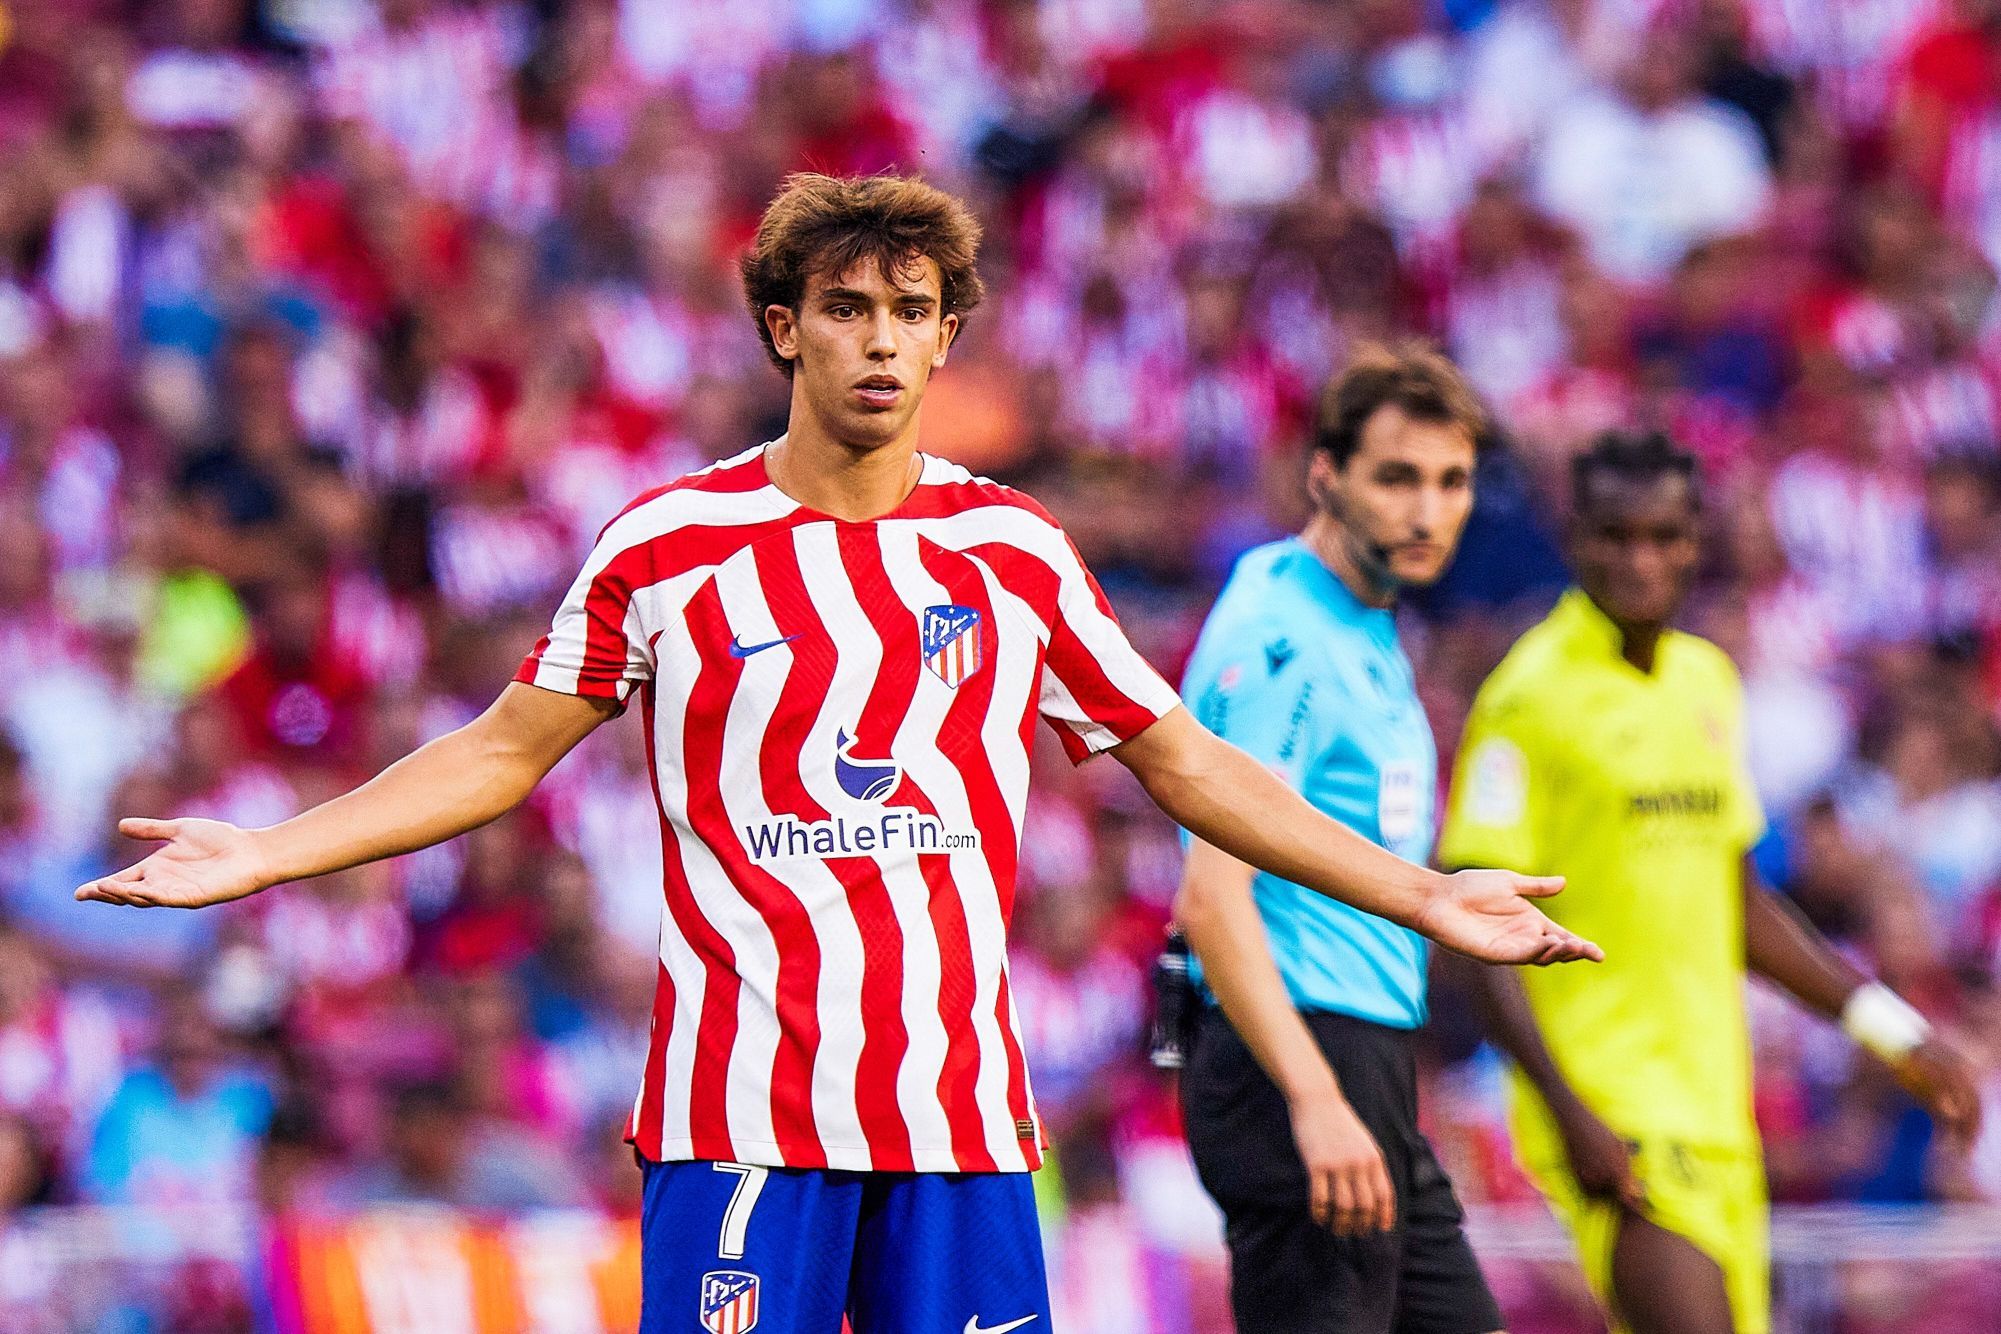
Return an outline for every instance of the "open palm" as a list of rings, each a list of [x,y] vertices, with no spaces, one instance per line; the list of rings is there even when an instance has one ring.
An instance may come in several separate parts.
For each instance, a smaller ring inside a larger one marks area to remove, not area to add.
[[[1542,964],[1583,960],[1602,961],[1604,952],[1596,945],[1560,927],[1541,912],[1530,899],[1550,896],[1562,890],[1561,877],[1528,877],[1501,870],[1465,870],[1446,878],[1446,890],[1427,907],[1418,925],[1422,933],[1453,950],[1491,963]]]
[[[127,817],[119,822],[120,833],[138,840],[163,840],[166,844],[130,867],[77,888],[76,899],[143,907],[196,908],[246,897],[265,886],[263,862],[247,832],[227,822],[204,819],[160,820]]]

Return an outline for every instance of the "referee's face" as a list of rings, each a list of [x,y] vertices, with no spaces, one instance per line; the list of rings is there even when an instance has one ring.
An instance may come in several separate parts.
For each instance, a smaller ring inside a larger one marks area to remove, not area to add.
[[[1475,447],[1471,434],[1456,424],[1411,418],[1396,406],[1384,406],[1365,421],[1356,450],[1343,465],[1336,466],[1326,451],[1316,451],[1312,461],[1311,488],[1327,512],[1343,526],[1353,561],[1375,585],[1387,588],[1430,585],[1441,576],[1455,551],[1472,508]]]
[[[796,311],[776,304],[765,312],[775,349],[794,363],[794,412],[804,407],[831,438],[852,449],[872,450],[914,436],[917,412],[930,374],[944,364],[959,316],[941,312],[941,271],[931,258],[919,257],[906,267],[886,275],[872,258],[840,273],[812,275]]]

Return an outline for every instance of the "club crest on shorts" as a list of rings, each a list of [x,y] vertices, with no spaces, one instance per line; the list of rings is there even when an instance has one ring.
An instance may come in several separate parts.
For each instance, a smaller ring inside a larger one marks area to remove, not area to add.
[[[948,686],[954,689],[980,670],[983,662],[982,614],[976,609],[956,604],[941,604],[925,608],[920,625],[924,666]]]
[[[758,1324],[760,1279],[757,1275],[739,1271],[710,1271],[702,1277],[699,1314],[702,1328],[712,1334],[744,1334]]]

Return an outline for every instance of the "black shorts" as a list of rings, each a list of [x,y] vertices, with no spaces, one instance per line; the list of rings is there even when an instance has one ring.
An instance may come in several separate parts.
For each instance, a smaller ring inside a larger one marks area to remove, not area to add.
[[[1209,1007],[1201,1017],[1180,1083],[1188,1139],[1202,1182],[1224,1211],[1231,1259],[1231,1299],[1238,1330],[1287,1334],[1485,1334],[1502,1328],[1502,1318],[1463,1232],[1463,1213],[1443,1170],[1418,1128],[1412,1034],[1337,1014],[1304,1014],[1346,1097],[1382,1149],[1397,1198],[1397,1225],[1391,1232],[1340,1238],[1310,1218],[1307,1175],[1293,1142],[1287,1103],[1219,1010]]]

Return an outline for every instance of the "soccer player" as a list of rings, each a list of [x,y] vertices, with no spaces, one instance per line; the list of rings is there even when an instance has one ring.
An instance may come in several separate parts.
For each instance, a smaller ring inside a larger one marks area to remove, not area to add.
[[[80,888],[79,898],[145,906],[200,906],[434,843],[490,821],[522,800],[562,754],[636,698],[647,730],[666,869],[659,977],[649,1053],[628,1130],[644,1169],[642,1329],[835,1330],[994,1333],[1049,1320],[1029,1179],[1041,1137],[1008,983],[1005,949],[1035,719],[1053,723],[1074,759],[1113,752],[1175,820],[1237,856],[1491,960],[1595,958],[1595,947],[1553,927],[1530,900],[1561,885],[1492,871],[1443,878],[1374,849],[1302,803],[1260,765],[1202,728],[1127,641],[1064,533],[1039,505],[915,449],[923,391],[980,296],[976,224],[962,203],[914,179],[794,177],[765,213],[741,270],[748,307],[768,353],[791,383],[786,434],[642,496],[609,524],[540,642],[490,710],[355,789],[280,825],[250,831],[207,820],[127,820],[132,837],[167,841],[139,864]]]
[[[1744,993],[1746,968],[1841,1023],[1953,1133],[1971,1136],[1978,1106],[1966,1066],[1906,1003],[1850,966],[1776,897],[1755,883],[1745,859],[1764,822],[1742,758],[1742,688],[1727,657],[1707,641],[1670,629],[1699,563],[1700,492],[1695,460],[1663,438],[1608,435],[1575,460],[1570,551],[1579,586],[1520,640],[1480,691],[1467,724],[1440,849],[1443,865],[1511,865],[1569,877],[1558,918],[1606,943],[1609,961],[1589,975],[1482,969],[1483,1000],[1498,1043],[1515,1062],[1512,1119],[1517,1155],[1576,1238],[1587,1277],[1618,1328],[1645,1334],[1763,1334],[1770,1326],[1764,1174],[1753,1116]]]
[[[1223,1210],[1231,1259],[1231,1298],[1238,1329],[1357,1334],[1485,1334],[1503,1323],[1466,1240],[1451,1186],[1419,1128],[1411,1033],[1426,1021],[1427,948],[1423,937],[1194,840],[1175,912],[1210,997],[1193,1031],[1181,1084],[1186,1130],[1200,1176]],[[1316,809],[1415,866],[1428,864],[1434,828],[1437,752],[1392,613],[1400,589],[1434,583],[1449,562],[1470,513],[1480,406],[1456,370],[1438,354],[1411,345],[1359,355],[1322,394],[1307,478],[1315,512],[1300,534],[1245,554],[1211,613],[1190,662],[1183,689],[1200,721],[1269,766]]]

